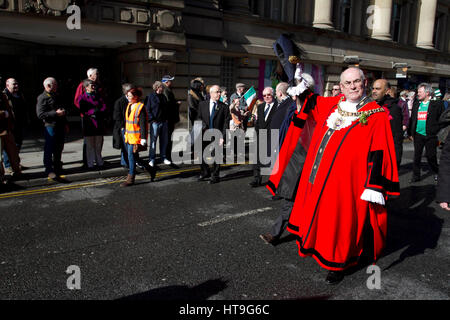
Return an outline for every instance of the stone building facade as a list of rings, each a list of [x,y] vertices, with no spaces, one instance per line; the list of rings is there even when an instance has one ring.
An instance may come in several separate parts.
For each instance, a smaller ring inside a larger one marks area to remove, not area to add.
[[[318,83],[317,91],[325,95],[329,94],[332,85],[338,81],[341,70],[350,64],[358,64],[366,73],[369,79],[386,77],[393,86],[414,88],[419,82],[428,81],[443,91],[450,91],[450,0],[208,0],[78,0],[0,0],[0,74],[3,78],[14,77],[20,81],[27,95],[33,98],[42,90],[42,80],[47,76],[54,76],[59,80],[68,105],[73,97],[74,89],[85,76],[89,67],[98,66],[111,102],[120,95],[120,83],[132,81],[149,93],[153,82],[166,74],[175,75],[174,88],[177,98],[183,102],[182,110],[186,111],[186,95],[190,80],[199,76],[208,84],[219,84],[227,87],[229,92],[233,92],[235,82],[242,82],[254,87],[261,92],[264,86],[273,84],[273,71],[278,67],[272,45],[281,33],[291,34],[294,40],[305,52],[305,69],[313,73]],[[405,72],[406,78],[398,77]]]

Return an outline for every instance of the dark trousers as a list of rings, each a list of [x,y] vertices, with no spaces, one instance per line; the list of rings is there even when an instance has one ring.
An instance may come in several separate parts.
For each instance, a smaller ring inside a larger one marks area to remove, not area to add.
[[[421,161],[423,150],[425,147],[425,154],[429,165],[434,173],[438,175],[437,150],[437,146],[438,142],[436,136],[427,137],[417,133],[414,136],[414,152],[413,173],[414,177],[420,177]]]
[[[18,151],[14,138],[14,136],[10,133],[8,133],[0,137],[0,152],[7,154],[9,157],[10,164],[14,172],[20,172],[19,160]],[[3,163],[0,163],[0,179],[4,174]]]
[[[211,174],[213,180],[214,179],[219,179],[220,171],[220,164],[219,164],[215,162],[212,164],[212,172],[209,165],[210,164],[205,163],[203,159],[201,165],[200,163],[201,175],[203,176],[207,176]],[[203,144],[203,152],[202,157],[204,156],[205,152],[207,149],[207,144]],[[213,150],[211,153],[211,157],[215,157],[215,153]]]
[[[283,199],[284,202],[281,208],[281,210],[280,214],[275,221],[271,228],[270,232],[273,237],[278,238],[280,237],[286,228],[287,225],[291,214],[294,203],[294,202],[289,200]]]
[[[212,172],[209,165],[205,163],[202,163],[200,166],[201,170],[201,174],[204,176],[207,176],[211,174],[212,178],[214,179],[218,179],[220,174],[220,165],[216,163],[213,163],[212,168]]]
[[[17,148],[17,152],[19,153],[22,145],[23,139],[23,132],[22,134],[23,129],[19,127],[20,128],[15,128],[14,134],[13,134],[15,142]],[[11,168],[11,164],[7,153],[6,150],[3,150],[3,163],[5,168]],[[18,159],[18,160],[20,164],[20,156]]]
[[[128,154],[128,148],[125,142],[125,135],[124,137],[125,130],[123,127],[121,130],[121,140],[122,140],[120,145],[121,149],[121,165],[124,166],[129,167]]]
[[[175,123],[174,123],[170,121],[168,123],[168,136],[166,154],[166,158],[171,161],[172,161],[171,155],[173,143],[172,142],[172,135],[175,129]]]
[[[64,143],[65,135],[64,126],[46,126],[45,129],[44,162],[45,169],[45,173],[48,174],[51,172],[59,173],[62,169],[62,163],[61,159],[62,153],[64,147]]]
[[[402,159],[403,147],[402,143],[395,145],[395,150],[397,162],[397,165],[398,169],[400,168],[401,160]]]

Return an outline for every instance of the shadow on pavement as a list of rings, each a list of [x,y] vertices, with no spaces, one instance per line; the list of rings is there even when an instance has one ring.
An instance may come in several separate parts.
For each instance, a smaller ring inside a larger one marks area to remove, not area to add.
[[[217,279],[209,280],[193,287],[182,285],[177,285],[158,288],[150,290],[149,291],[132,295],[118,299],[119,300],[161,300],[165,301],[170,300],[170,301],[175,300],[194,301],[205,300],[212,296],[217,294],[225,289],[228,281],[224,281],[221,278]]]
[[[398,259],[389,265],[385,270],[403,262],[406,258],[416,256],[424,253],[426,249],[432,249],[436,248],[443,226],[444,220],[438,217],[434,213],[435,209],[429,206],[435,199],[435,185],[427,185],[423,186],[410,186],[401,190],[401,194],[399,198],[387,203],[388,212],[387,243],[384,252],[384,257],[404,248],[405,248]]]

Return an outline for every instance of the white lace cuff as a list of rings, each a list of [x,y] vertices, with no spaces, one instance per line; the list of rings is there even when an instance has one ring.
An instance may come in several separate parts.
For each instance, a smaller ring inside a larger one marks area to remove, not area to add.
[[[305,79],[301,77],[301,81],[297,86],[288,88],[287,91],[288,94],[292,96],[298,96],[302,94],[307,88],[307,83]]]
[[[382,205],[385,205],[385,200],[383,194],[377,191],[371,190],[366,188],[360,198],[363,200],[370,202],[375,203]]]

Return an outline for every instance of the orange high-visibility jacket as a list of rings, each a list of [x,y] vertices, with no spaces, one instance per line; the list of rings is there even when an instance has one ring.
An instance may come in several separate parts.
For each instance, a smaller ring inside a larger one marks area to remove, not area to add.
[[[141,137],[141,131],[140,116],[143,116],[146,118],[146,112],[144,108],[143,110],[144,104],[140,101],[134,109],[134,113],[129,110],[133,104],[131,103],[128,104],[125,114],[125,142],[129,144],[141,144],[141,138],[146,139],[146,135]],[[145,119],[144,123],[147,125],[147,120]],[[142,132],[148,132],[147,128]],[[141,115],[141,111],[145,113]]]

